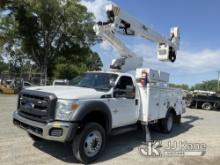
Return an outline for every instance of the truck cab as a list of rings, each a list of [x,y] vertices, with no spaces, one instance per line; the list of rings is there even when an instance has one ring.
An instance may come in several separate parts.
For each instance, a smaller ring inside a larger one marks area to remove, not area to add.
[[[92,123],[98,124],[98,128],[101,127],[101,132],[106,136],[111,133],[114,128],[116,128],[136,123],[139,115],[139,98],[134,77],[128,74],[111,72],[87,72],[77,77],[71,81],[69,86],[47,86],[31,87],[21,91],[18,98],[18,106],[13,115],[13,120],[14,124],[26,130],[33,139],[39,139],[39,138],[56,141],[65,142],[73,142],[74,140],[84,128]],[[86,161],[94,160],[96,158],[88,154],[86,157]]]

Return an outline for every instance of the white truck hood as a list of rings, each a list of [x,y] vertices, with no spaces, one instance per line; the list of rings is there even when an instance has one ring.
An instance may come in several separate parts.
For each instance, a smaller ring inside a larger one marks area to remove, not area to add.
[[[98,91],[94,89],[90,88],[79,87],[69,86],[40,86],[36,87],[32,87],[26,89],[28,90],[31,90],[38,91],[55,94],[57,98],[64,99],[95,99],[100,98],[103,94],[107,94],[106,93],[102,91]]]

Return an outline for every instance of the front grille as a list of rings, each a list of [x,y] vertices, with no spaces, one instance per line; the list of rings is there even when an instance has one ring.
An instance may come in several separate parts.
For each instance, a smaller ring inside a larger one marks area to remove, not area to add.
[[[19,115],[32,120],[45,123],[50,121],[54,119],[54,116],[56,101],[57,100],[55,95],[38,91],[25,90],[20,93],[18,103],[18,109]]]

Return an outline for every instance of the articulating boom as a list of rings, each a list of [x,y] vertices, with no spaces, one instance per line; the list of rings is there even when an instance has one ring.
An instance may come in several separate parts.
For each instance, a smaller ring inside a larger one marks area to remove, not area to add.
[[[106,5],[106,12],[109,19],[105,22],[98,22],[94,27],[96,34],[100,36],[114,46],[118,51],[122,58],[114,59],[112,62],[111,68],[120,70],[124,72],[128,71],[133,70],[139,67],[142,67],[143,58],[138,56],[134,53],[128,48],[116,37],[116,33],[128,36],[138,36],[157,43],[158,47],[157,56],[160,61],[168,61],[175,62],[176,58],[176,53],[179,48],[179,44],[180,36],[178,27],[171,28],[170,35],[170,39],[167,39],[161,35],[150,28],[141,23],[137,20],[123,11],[118,7],[114,5]]]

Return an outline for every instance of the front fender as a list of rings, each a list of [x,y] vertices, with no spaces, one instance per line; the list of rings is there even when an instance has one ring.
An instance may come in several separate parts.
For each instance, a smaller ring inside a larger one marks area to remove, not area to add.
[[[81,106],[80,107],[76,112],[73,118],[73,121],[79,121],[79,122],[83,120],[86,116],[87,115],[92,112],[99,112],[105,115],[107,119],[106,122],[107,129],[107,133],[110,133],[112,128],[112,117],[111,112],[109,108],[104,102],[100,101],[90,101],[86,102]]]

